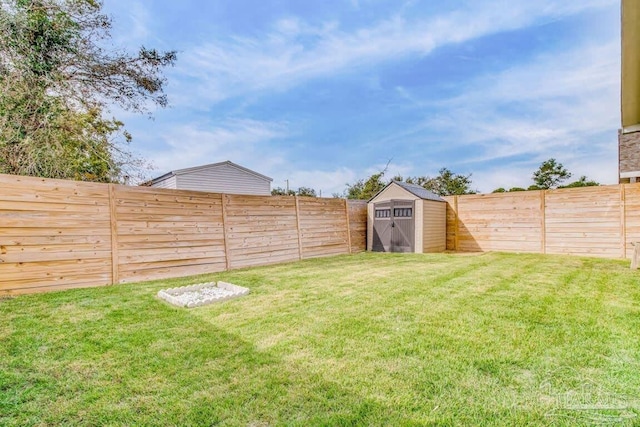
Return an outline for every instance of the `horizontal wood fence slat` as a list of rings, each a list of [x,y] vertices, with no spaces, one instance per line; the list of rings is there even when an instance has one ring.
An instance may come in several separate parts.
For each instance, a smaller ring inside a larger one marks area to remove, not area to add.
[[[581,255],[614,258],[629,258],[633,251],[632,242],[640,241],[640,183],[619,185],[563,189],[444,197],[447,201],[447,249],[461,251],[499,251]]]
[[[45,179],[0,174],[0,293],[15,294],[107,285],[215,272],[238,268],[362,251],[366,249],[366,202],[302,197],[233,195]]]

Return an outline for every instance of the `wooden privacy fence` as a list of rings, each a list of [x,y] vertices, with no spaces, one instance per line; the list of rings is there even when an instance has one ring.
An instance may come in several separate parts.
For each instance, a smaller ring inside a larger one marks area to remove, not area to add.
[[[632,242],[640,242],[640,183],[619,185],[539,191],[533,191],[445,197],[448,203],[447,220],[447,249],[461,251],[500,251],[583,255],[613,258],[629,258],[633,252]]]
[[[366,203],[332,199],[232,195],[91,183],[0,175],[0,293],[23,293],[105,285],[223,271],[230,269],[346,253],[365,250],[366,220]]]

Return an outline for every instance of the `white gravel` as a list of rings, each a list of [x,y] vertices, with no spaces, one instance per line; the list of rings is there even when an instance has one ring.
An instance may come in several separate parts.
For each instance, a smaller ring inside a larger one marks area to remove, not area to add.
[[[187,307],[191,308],[235,298],[249,294],[249,289],[239,286],[224,282],[210,282],[200,284],[162,290],[158,292],[158,297],[174,305],[181,307]]]
[[[200,290],[186,292],[179,294],[173,296],[178,301],[184,306],[189,306],[191,302],[192,306],[193,305],[204,302],[211,299],[216,299],[233,296],[235,293],[231,291],[224,289],[216,287],[209,287],[205,288],[201,288]]]

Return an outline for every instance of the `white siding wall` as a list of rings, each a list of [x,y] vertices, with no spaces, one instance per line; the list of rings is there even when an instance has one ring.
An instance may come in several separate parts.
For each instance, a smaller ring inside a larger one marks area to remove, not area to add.
[[[204,191],[216,193],[238,194],[261,195],[271,195],[270,182],[254,175],[241,170],[230,165],[219,165],[214,167],[202,169],[177,175],[177,188],[188,190]]]
[[[176,176],[170,176],[168,178],[156,183],[151,186],[153,187],[169,189],[176,189]]]

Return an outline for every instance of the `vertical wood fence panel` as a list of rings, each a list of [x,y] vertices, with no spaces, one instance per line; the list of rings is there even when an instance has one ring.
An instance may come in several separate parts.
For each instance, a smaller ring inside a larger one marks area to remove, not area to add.
[[[122,283],[221,271],[225,270],[226,266],[221,195],[201,192],[150,188],[117,186],[115,192],[116,202],[119,282]]]
[[[541,228],[540,195],[536,192],[518,192],[461,196],[457,196],[457,215],[450,210],[448,214],[448,225],[457,225],[457,235],[448,238],[450,247],[452,241],[457,242],[457,250],[464,251],[503,251],[540,252]],[[449,203],[456,200],[449,198]]]
[[[340,199],[320,199],[305,197],[298,198],[300,218],[300,230],[302,242],[302,258],[310,258],[350,253],[348,233],[346,227],[347,220],[344,201]]]
[[[223,195],[226,199],[227,241],[229,253],[229,265],[230,269],[290,261],[299,260],[298,243],[298,233],[296,223],[295,198],[284,196],[267,196]]]
[[[621,257],[620,198],[619,186],[594,187],[552,190],[545,191],[546,217],[546,252],[552,254],[564,254],[587,255],[610,257]]]
[[[111,232],[109,194],[107,185],[4,175],[0,175],[0,293],[32,292],[106,285],[112,282]]]
[[[341,254],[364,250],[366,229],[366,202],[325,199],[237,195],[225,195],[202,192],[101,184],[0,175],[0,293],[23,293],[177,277],[328,255]],[[349,231],[352,244],[349,248]]]
[[[631,243],[640,240],[640,184],[621,185],[480,195],[451,196],[446,198],[448,203],[447,218],[447,250],[529,252],[594,256],[613,258],[629,257],[633,250]],[[459,241],[459,247],[455,247],[455,241]]]
[[[0,175],[0,293],[26,293],[174,277],[221,271],[228,269],[361,251],[366,248],[366,202],[330,199],[227,195],[189,191],[123,186]],[[640,183],[615,186],[447,197],[447,249],[467,251],[549,252],[617,258],[633,254],[632,242],[640,242]]]

